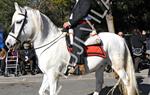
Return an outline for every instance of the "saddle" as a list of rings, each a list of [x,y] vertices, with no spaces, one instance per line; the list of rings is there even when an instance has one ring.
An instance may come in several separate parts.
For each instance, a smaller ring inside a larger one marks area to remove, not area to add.
[[[90,36],[84,43],[85,46],[84,49],[86,56],[85,54],[86,57],[91,56],[96,56],[104,58],[106,58],[106,53],[103,48],[102,43],[100,39],[97,35],[93,36]],[[67,41],[67,46],[69,47],[67,47],[69,52],[71,53],[73,51],[71,46],[70,43],[69,39],[70,38],[66,37]]]
[[[96,30],[92,27],[92,31],[93,30],[90,34],[88,39],[84,42],[80,39],[75,37],[74,39],[75,39],[83,43],[85,47],[82,48],[78,47],[82,50],[80,51],[84,50],[85,57],[92,56],[96,56],[104,58],[106,58],[106,54],[103,48],[102,43],[98,35],[97,34]],[[85,72],[85,64],[81,64],[83,63],[79,64],[75,64],[75,66],[71,66],[71,65],[70,63],[67,67],[67,71],[66,69],[65,75],[72,74],[74,74],[76,70],[80,72],[80,73],[82,76]],[[64,33],[65,36],[66,34],[66,41],[68,50],[71,54],[73,52],[72,48],[73,42],[73,30],[71,29],[69,29],[68,33]],[[90,26],[92,26],[90,22],[88,20],[87,23],[89,23]],[[62,30],[63,32],[67,30],[65,29]],[[79,73],[78,74],[79,76]]]
[[[103,48],[102,43],[99,37],[97,36],[99,35],[93,35],[95,36],[90,36],[84,43],[85,47],[84,48],[85,53],[85,57],[92,56],[96,56],[104,58],[106,58],[106,53]],[[81,65],[77,64],[79,65],[74,66],[76,67],[69,65],[68,65],[67,69],[68,68],[65,73],[65,75],[71,74],[75,74],[75,72],[76,72],[77,75],[83,75],[85,72],[85,66],[84,65],[86,64],[79,64]],[[69,36],[66,36],[67,47],[69,52],[72,53],[73,52],[72,48],[70,44],[70,41]],[[76,71],[77,71],[81,73],[77,73]]]

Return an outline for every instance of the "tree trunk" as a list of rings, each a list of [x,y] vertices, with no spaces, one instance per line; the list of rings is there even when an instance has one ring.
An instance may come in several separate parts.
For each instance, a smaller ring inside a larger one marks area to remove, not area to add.
[[[113,16],[111,14],[107,14],[106,17],[107,25],[109,33],[110,32],[115,33],[114,25]]]

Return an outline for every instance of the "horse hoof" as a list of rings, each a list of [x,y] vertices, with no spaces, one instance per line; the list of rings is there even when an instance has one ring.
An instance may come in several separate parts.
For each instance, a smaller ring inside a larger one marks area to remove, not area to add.
[[[89,94],[87,95],[93,95],[95,93],[93,92]],[[100,93],[98,94],[100,95]]]
[[[95,93],[93,92],[89,94],[87,95],[93,95]]]

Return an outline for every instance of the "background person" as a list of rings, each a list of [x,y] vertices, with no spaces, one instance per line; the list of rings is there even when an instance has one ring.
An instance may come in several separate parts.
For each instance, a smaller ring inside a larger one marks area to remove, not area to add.
[[[117,33],[119,34],[118,35],[122,37],[124,37],[124,33],[121,31]]]
[[[141,31],[140,30],[136,28],[135,30],[134,28],[132,32],[133,34],[130,39],[131,43],[132,50],[134,63],[136,73],[137,72],[139,72],[139,65],[143,57],[144,51],[144,41],[142,37]]]
[[[4,47],[4,31],[2,25],[0,23],[0,74],[3,75],[4,75],[5,69],[5,63],[6,51]]]
[[[6,54],[6,50],[3,48],[1,48],[0,51],[0,75],[4,75],[5,69],[5,62]]]
[[[19,51],[19,53],[20,59],[19,57],[20,61],[21,68],[21,72],[23,75],[27,74],[26,67],[28,65],[30,69],[31,74],[34,75],[35,75],[36,63],[36,55],[34,50],[31,45],[30,41],[26,41],[24,42],[23,43],[23,49]]]
[[[149,61],[150,62],[150,33],[146,39],[146,52],[145,55],[146,53],[146,57]],[[150,63],[148,65],[148,70],[149,68],[148,73],[148,77],[150,77]]]

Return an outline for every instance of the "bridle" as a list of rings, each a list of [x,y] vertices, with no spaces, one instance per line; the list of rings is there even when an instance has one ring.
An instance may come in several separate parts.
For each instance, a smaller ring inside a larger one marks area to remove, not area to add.
[[[22,24],[19,31],[17,35],[16,35],[13,33],[15,30],[12,30],[8,35],[12,37],[17,40],[17,41],[21,43],[21,39],[20,41],[19,37],[22,31],[24,31],[24,27],[26,23],[27,13],[26,9],[24,14],[19,14],[23,16],[24,16],[23,22],[20,24]],[[15,25],[14,23],[13,25],[13,29],[14,29]]]
[[[21,43],[21,39],[20,41],[19,37],[22,31],[25,33],[24,29],[25,23],[26,25],[27,16],[27,12],[26,9],[24,14],[19,14],[25,17],[24,18],[22,24],[18,33],[18,35],[16,35],[12,32],[15,30],[12,30],[8,35],[12,37],[18,41],[20,43]],[[58,41],[60,41],[58,40],[62,38],[66,36],[61,36],[63,35],[63,31],[60,35],[48,43],[44,45],[37,47],[33,48],[35,49],[39,49],[42,48],[46,46],[50,47]],[[13,29],[15,27],[13,24]],[[51,46],[48,46],[49,45]],[[45,50],[46,50],[46,49],[45,48]]]

